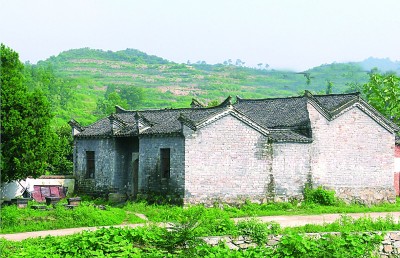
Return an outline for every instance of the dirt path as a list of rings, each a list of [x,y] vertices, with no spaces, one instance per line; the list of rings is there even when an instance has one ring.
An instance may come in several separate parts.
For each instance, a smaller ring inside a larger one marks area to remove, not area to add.
[[[317,215],[281,216],[272,216],[256,217],[264,222],[268,222],[273,221],[279,223],[283,227],[288,227],[303,226],[307,224],[318,224],[331,223],[340,218],[343,214],[321,214]],[[399,222],[400,212],[374,212],[370,213],[351,213],[345,214],[352,217],[356,219],[362,217],[370,217],[374,219],[379,218],[379,217],[384,218],[389,215],[392,216],[395,222]],[[249,218],[235,218],[235,222],[242,220]]]
[[[331,223],[340,218],[341,214],[323,214],[319,215],[313,215],[279,216],[272,216],[256,217],[264,222],[268,222],[273,221],[278,222],[282,227],[286,227],[301,226],[308,224],[318,224]],[[111,226],[104,226],[100,227],[87,227],[64,229],[42,231],[7,234],[0,234],[0,238],[4,238],[8,240],[16,241],[20,241],[29,238],[51,236],[60,236],[69,235],[81,232],[85,230],[89,230],[93,231],[99,228],[108,228]],[[399,222],[400,212],[375,212],[371,213],[351,213],[345,214],[354,218],[366,217],[370,217],[375,219],[380,217],[384,219],[387,215],[392,216],[395,222]],[[112,227],[132,227],[132,228],[146,225],[146,223],[141,224],[134,224],[116,225]],[[250,219],[247,217],[243,218],[236,218],[233,220],[238,221],[248,219]],[[161,226],[165,226],[165,222],[164,224],[160,224]]]

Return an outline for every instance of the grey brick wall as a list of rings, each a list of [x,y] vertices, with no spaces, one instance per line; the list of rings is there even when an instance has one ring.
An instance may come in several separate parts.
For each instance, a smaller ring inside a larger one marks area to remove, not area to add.
[[[77,181],[77,192],[84,192],[88,194],[100,192],[113,188],[115,184],[114,181],[115,159],[115,143],[114,139],[79,139],[75,141],[75,164],[74,171]],[[85,179],[86,171],[86,151],[95,151],[95,179]]]
[[[269,177],[271,162],[271,155],[268,151],[267,144],[267,138],[236,118],[231,116],[226,116],[196,131],[184,127],[185,143],[185,203],[210,202],[217,200],[227,202],[235,202],[239,200],[250,199],[258,199],[265,198]]]
[[[313,142],[311,146],[311,158],[312,156],[311,169],[314,183],[329,187],[335,190],[341,198],[368,203],[375,201],[381,201],[394,200],[394,188],[393,183],[394,161],[393,155],[394,151],[394,135],[389,132],[378,124],[370,117],[357,107],[355,107],[330,122],[324,117],[310,104],[308,104],[308,109],[310,116],[313,134]]]
[[[75,140],[74,153],[75,164],[74,171],[77,181],[77,191],[89,194],[104,194],[110,192],[131,193],[133,184],[132,181],[132,152],[138,151],[138,140],[133,138],[119,138],[97,139],[81,139]],[[89,179],[85,178],[86,172],[86,151],[95,151],[95,179]]]
[[[176,196],[177,195],[183,199],[185,174],[184,173],[184,138],[180,136],[146,137],[147,136],[139,138],[139,192],[143,194],[153,193]],[[169,179],[164,179],[161,177],[160,164],[160,148],[170,148],[170,167],[171,167]]]

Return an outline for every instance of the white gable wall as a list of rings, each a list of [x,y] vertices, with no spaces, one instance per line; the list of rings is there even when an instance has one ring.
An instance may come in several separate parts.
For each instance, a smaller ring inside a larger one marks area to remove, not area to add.
[[[357,107],[354,107],[332,121],[328,121],[325,117],[310,104],[307,107],[309,112],[313,135],[313,141],[311,149],[311,158],[312,156],[311,168],[313,180],[316,185],[322,185],[336,190],[339,197],[352,201],[358,201],[366,203],[393,200],[394,196],[393,180],[394,164],[393,154],[394,150],[394,135],[389,132],[377,123],[370,117]]]
[[[238,119],[230,115],[228,115],[196,131],[191,130],[190,128],[184,127],[185,143],[185,203],[195,203],[202,202],[211,203],[216,200],[220,200],[226,202],[235,202],[239,199],[252,199],[252,200],[265,198],[271,165],[271,156],[268,152],[267,143],[267,138],[263,135]]]

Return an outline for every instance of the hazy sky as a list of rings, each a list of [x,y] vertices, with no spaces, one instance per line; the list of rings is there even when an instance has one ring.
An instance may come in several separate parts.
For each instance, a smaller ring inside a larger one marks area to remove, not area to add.
[[[208,63],[220,63],[228,59],[240,59],[250,66],[254,66],[258,63],[267,63],[273,68],[286,68],[302,70],[325,63],[349,61],[360,61],[369,57],[389,58],[393,60],[400,60],[400,0],[252,0],[145,0],[141,1],[125,0],[0,0],[0,41],[18,52],[22,61],[34,63],[69,49],[87,47],[112,51],[133,48],[177,62],[204,60]]]

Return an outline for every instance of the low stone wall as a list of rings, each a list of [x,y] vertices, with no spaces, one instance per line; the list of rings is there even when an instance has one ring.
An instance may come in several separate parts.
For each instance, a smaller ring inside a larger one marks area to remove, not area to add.
[[[246,236],[240,236],[236,237],[228,236],[216,236],[214,237],[207,237],[201,238],[208,244],[214,246],[218,245],[218,243],[223,242],[231,249],[235,250],[245,249],[258,246],[252,241],[250,237]],[[379,247],[379,255],[381,258],[388,257],[400,257],[400,231],[391,231],[389,232],[385,232],[384,239]],[[270,235],[265,246],[271,248],[277,245],[283,236],[281,235]],[[331,233],[310,233],[305,235],[317,238],[324,234],[341,234],[336,232]]]

